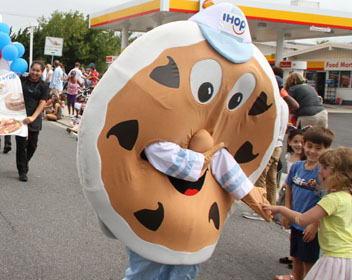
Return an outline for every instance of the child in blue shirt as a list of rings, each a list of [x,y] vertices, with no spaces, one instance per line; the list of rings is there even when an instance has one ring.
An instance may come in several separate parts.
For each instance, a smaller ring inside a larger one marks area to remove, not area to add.
[[[319,161],[319,157],[331,144],[335,134],[330,130],[326,128],[316,126],[310,128],[305,132],[303,137],[304,143],[304,153],[306,157],[306,161],[298,161],[293,164],[286,179],[286,185],[287,183],[285,206],[297,212],[303,213],[314,207],[318,203],[320,199],[321,190],[318,184],[318,174],[320,166]],[[291,222],[291,231],[290,254],[293,258],[293,268],[292,275],[278,276],[274,279],[288,279],[303,280],[304,277],[319,257],[319,246],[317,236],[318,223],[311,224],[306,227],[302,227]],[[289,228],[289,222],[284,216],[281,221],[285,228]]]

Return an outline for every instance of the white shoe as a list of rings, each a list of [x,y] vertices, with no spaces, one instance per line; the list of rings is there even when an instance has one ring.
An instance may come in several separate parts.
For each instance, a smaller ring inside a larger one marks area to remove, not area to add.
[[[257,220],[264,221],[264,219],[258,214],[254,212],[253,213],[249,212],[243,212],[242,215],[243,217],[248,219]]]

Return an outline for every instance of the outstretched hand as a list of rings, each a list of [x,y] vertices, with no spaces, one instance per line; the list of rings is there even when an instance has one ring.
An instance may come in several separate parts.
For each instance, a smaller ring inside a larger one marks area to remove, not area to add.
[[[279,213],[279,207],[281,206],[273,206],[269,204],[260,203],[261,206],[264,211],[268,210],[272,212],[274,214]]]

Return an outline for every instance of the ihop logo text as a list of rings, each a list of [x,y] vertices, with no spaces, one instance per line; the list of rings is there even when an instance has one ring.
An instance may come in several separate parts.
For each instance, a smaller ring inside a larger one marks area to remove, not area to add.
[[[242,35],[245,31],[246,25],[246,21],[241,17],[235,14],[225,13],[223,15],[222,21],[223,20],[225,24],[231,24],[233,29],[234,33],[238,35]]]

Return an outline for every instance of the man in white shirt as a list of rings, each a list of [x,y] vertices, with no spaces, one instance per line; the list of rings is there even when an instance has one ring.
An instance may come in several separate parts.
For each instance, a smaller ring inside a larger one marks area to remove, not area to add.
[[[75,66],[73,69],[72,68],[68,74],[68,76],[69,78],[72,71],[76,72],[76,77],[78,81],[82,84],[84,83],[84,81],[82,77],[83,75],[80,69],[80,64],[81,63],[77,62],[76,61]]]
[[[61,67],[60,66],[60,62],[57,60],[55,60],[54,63],[54,67],[55,69],[53,73],[51,81],[49,86],[51,95],[53,93],[58,96],[62,93],[63,89],[63,79],[62,81],[63,75],[63,71]]]

